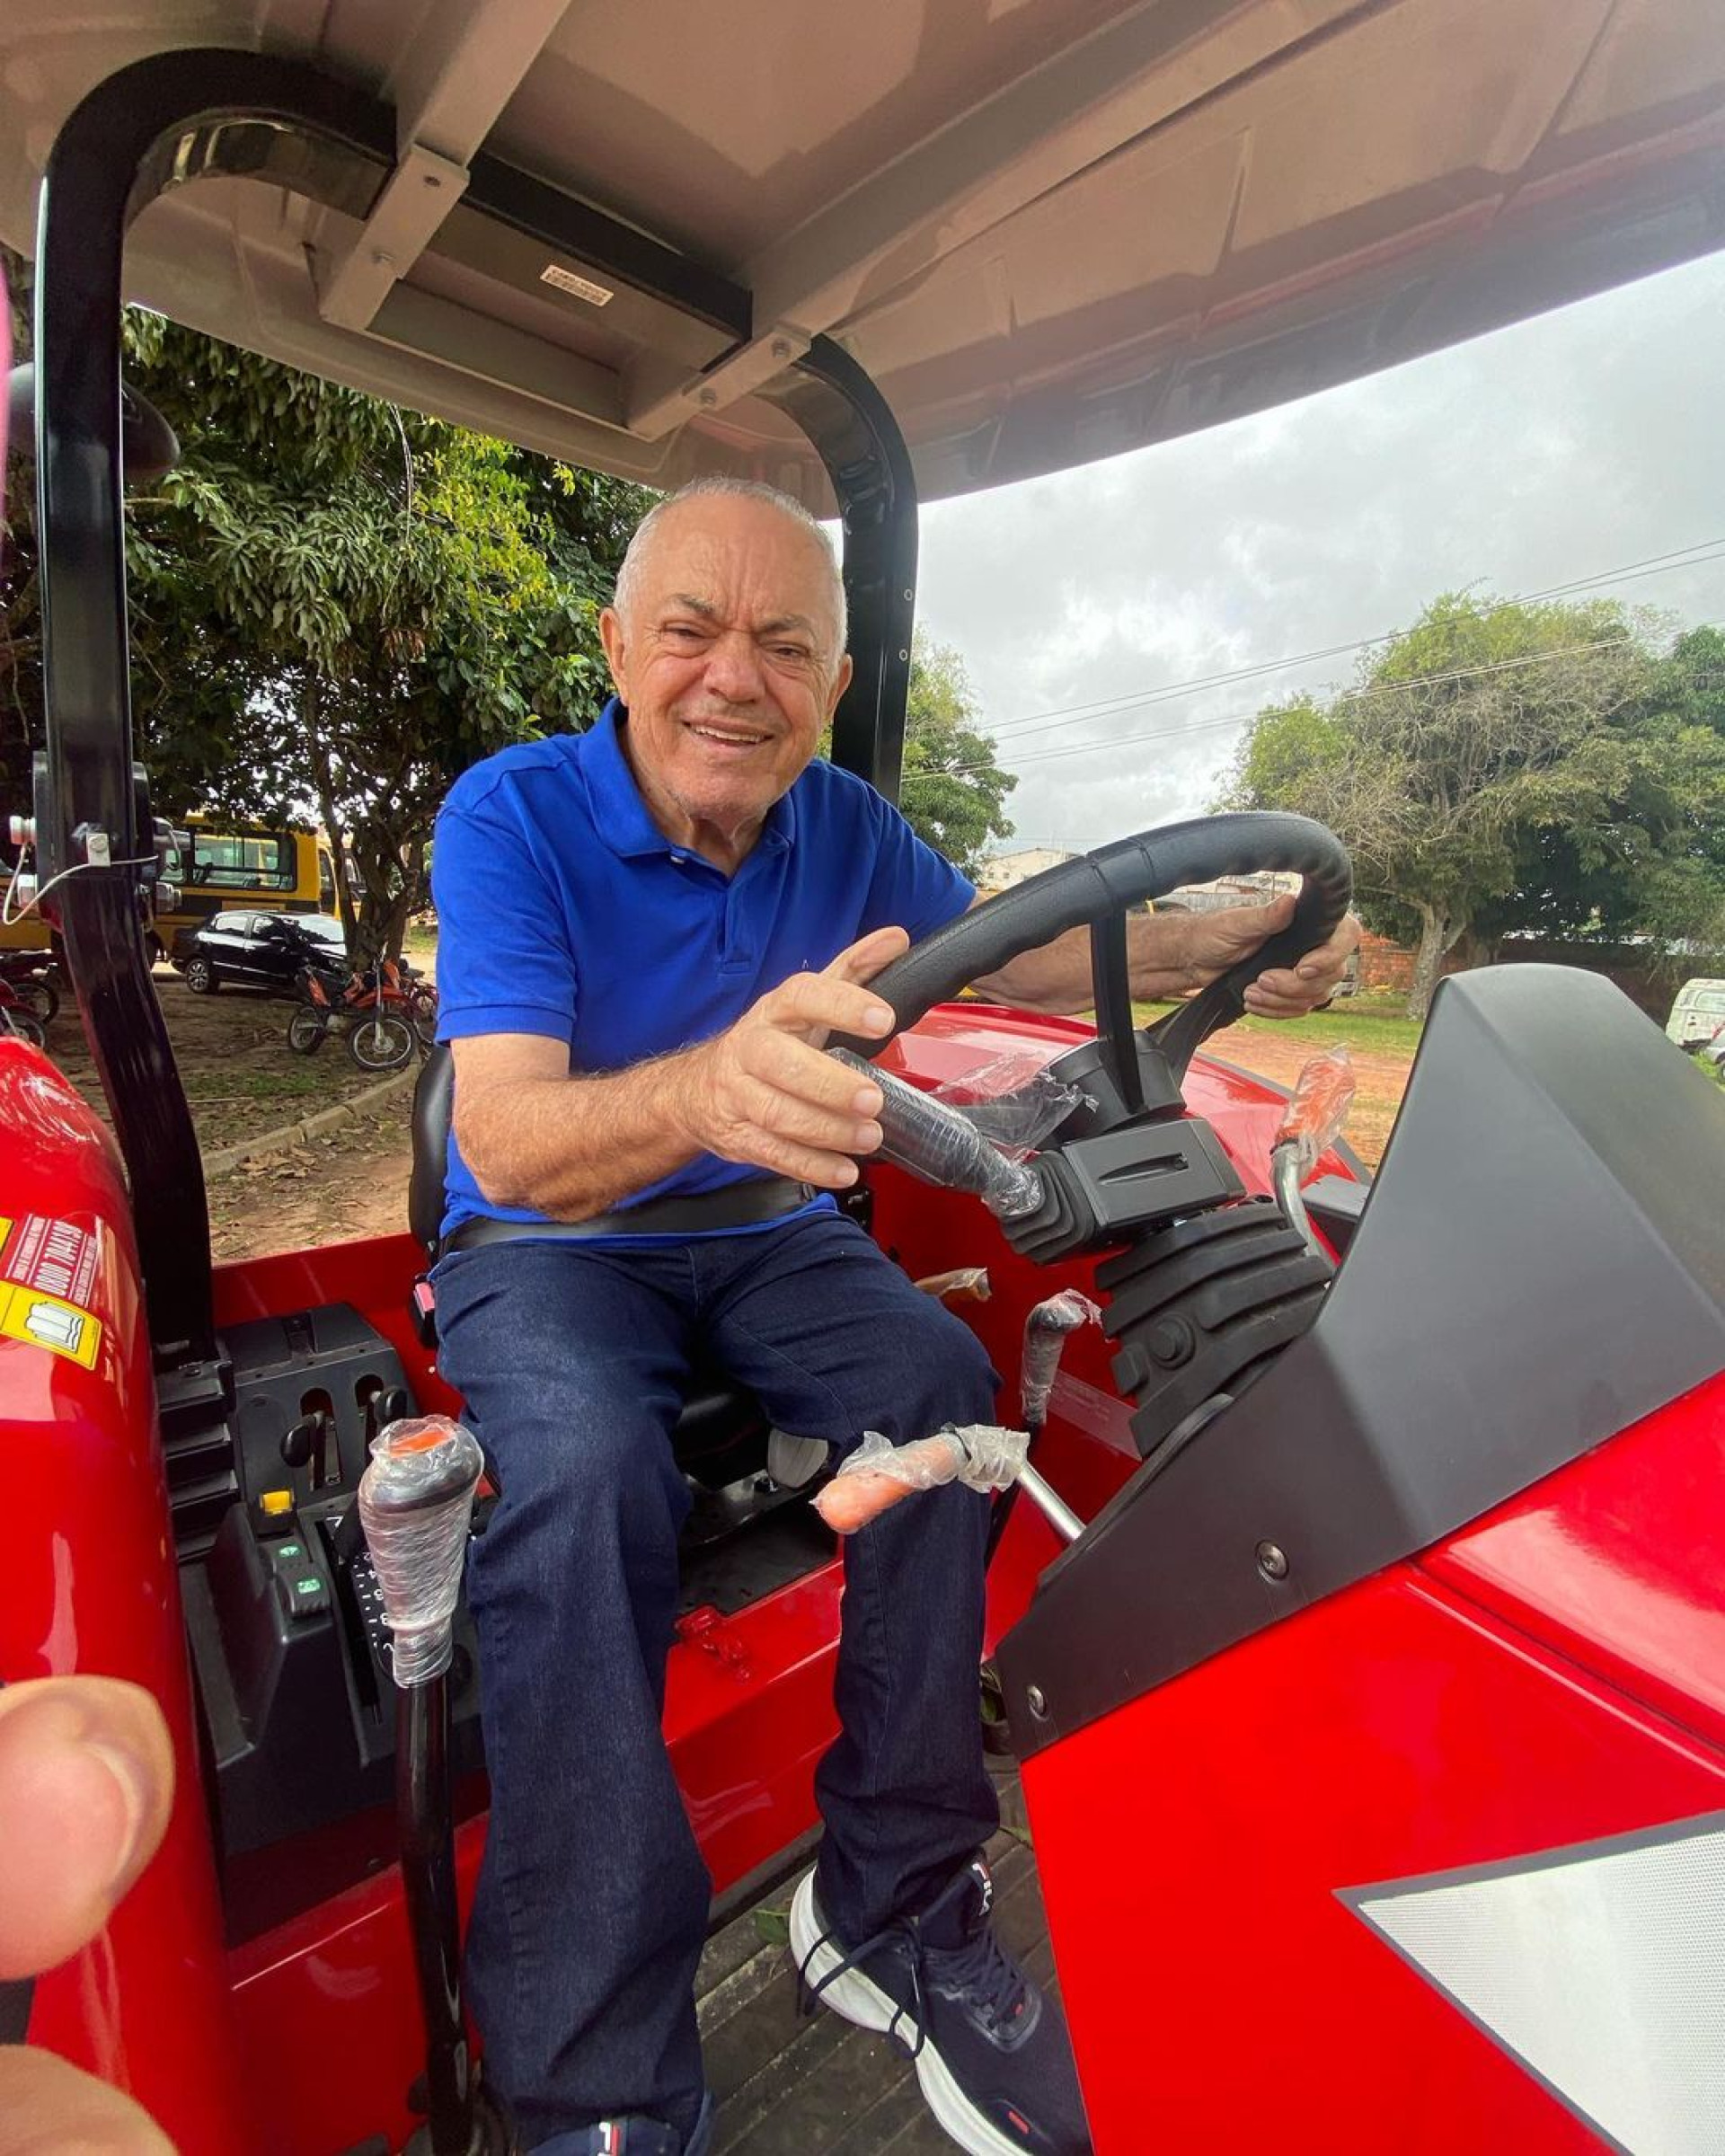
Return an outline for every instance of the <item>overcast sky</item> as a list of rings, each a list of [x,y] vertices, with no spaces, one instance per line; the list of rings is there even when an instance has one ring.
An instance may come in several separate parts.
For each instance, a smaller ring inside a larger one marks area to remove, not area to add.
[[[918,616],[934,638],[961,651],[1006,765],[1019,773],[1011,844],[1084,847],[1208,808],[1243,729],[1223,722],[1293,691],[1350,679],[1352,654],[1100,715],[1067,714],[1034,726],[1036,715],[1177,685],[1399,628],[1441,590],[1473,585],[1506,596],[1532,592],[1725,535],[1725,256],[1714,257],[1274,412],[1056,476],[924,508]],[[1694,621],[1725,620],[1725,560],[1598,588]],[[1096,753],[1048,755],[1099,741]]]

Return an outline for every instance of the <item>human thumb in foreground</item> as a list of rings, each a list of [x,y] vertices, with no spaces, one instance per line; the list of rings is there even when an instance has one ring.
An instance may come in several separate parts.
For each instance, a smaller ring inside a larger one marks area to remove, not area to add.
[[[0,1979],[16,1979],[50,1971],[96,1937],[158,1848],[172,1806],[173,1763],[170,1737],[156,1704],[140,1688],[111,1678],[40,1679],[0,1690]],[[0,2046],[0,2156],[173,2156],[168,2138],[130,2099],[39,2047]]]

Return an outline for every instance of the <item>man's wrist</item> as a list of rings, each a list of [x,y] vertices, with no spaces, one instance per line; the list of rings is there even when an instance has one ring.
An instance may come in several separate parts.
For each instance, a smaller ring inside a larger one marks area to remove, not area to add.
[[[1195,918],[1187,913],[1168,913],[1137,916],[1137,928],[1129,941],[1131,993],[1136,1001],[1158,1001],[1183,995],[1204,985],[1193,954]]]
[[[655,1059],[650,1065],[658,1113],[681,1143],[687,1145],[692,1156],[708,1149],[697,1105],[711,1044],[701,1045]]]

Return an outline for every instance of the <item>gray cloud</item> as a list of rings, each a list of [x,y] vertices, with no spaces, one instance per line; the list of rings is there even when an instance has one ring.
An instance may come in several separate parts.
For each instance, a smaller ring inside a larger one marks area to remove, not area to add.
[[[1441,589],[1476,585],[1507,595],[1544,588],[1725,534],[1725,444],[1719,420],[1725,369],[1725,257],[1713,257],[1395,370],[1214,431],[1099,464],[924,509],[919,611],[933,636],[960,649],[1019,785],[1011,805],[1022,842],[1079,847],[1206,808],[1242,730],[1221,723],[1299,687],[1319,689],[1349,677],[1352,658],[1342,657],[1129,710],[1030,729],[1027,717],[1347,641],[1405,625]],[[1725,561],[1613,587],[1624,600],[1669,609],[1685,622],[1725,618]],[[1043,751],[1101,741],[1097,753],[1039,760]]]

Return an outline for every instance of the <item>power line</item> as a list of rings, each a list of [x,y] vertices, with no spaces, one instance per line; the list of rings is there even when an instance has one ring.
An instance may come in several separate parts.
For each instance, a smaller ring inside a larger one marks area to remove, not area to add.
[[[1406,630],[1395,630],[1151,688],[1029,714],[999,722],[986,729],[993,738],[1023,739],[1040,730],[1059,730],[1082,720],[1125,716],[1128,712],[1190,694],[1395,641]],[[1504,600],[1501,604],[1531,604],[1597,587],[1700,566],[1725,557],[1725,535]],[[1114,736],[1121,743],[1152,735]]]
[[[1472,667],[1410,676],[1405,680],[1345,693],[1336,700],[1340,703],[1356,704],[1390,699],[1411,689],[1509,671],[1552,659],[1622,647],[1631,640],[1616,636],[1583,645],[1566,645]],[[1166,739],[1181,739],[1199,732],[1248,725],[1261,715],[1261,709],[1249,712],[1238,712],[1177,726],[1149,729],[1106,740],[1084,742],[1028,752],[1015,760],[1017,764],[1027,764],[1134,747],[1140,743]],[[952,766],[948,775],[959,776],[990,768],[983,764]],[[1725,627],[1725,623],[1705,622],[1690,624],[1692,628]]]

